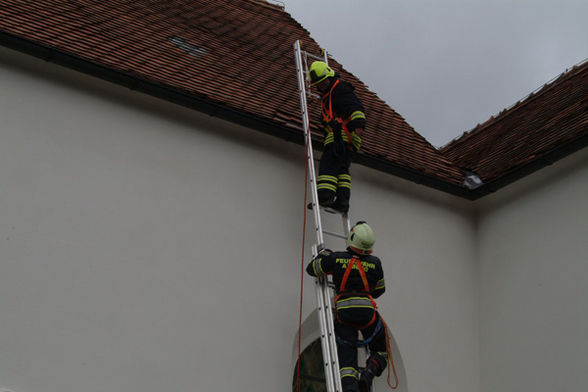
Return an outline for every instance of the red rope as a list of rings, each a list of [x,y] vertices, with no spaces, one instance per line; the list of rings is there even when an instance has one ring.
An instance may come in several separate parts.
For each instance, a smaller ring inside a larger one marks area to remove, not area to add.
[[[388,355],[388,365],[389,363],[388,370],[387,383],[390,388],[394,390],[398,388],[399,382],[394,362],[390,342],[390,337],[388,332],[388,328],[384,320],[381,319],[383,324],[386,340],[386,347]],[[394,387],[390,382],[391,370],[392,369],[394,375],[395,381]]]
[[[303,298],[304,276],[304,261],[305,239],[307,216],[306,208],[307,202],[308,181],[309,161],[308,157],[309,149],[308,143],[306,143],[306,154],[305,176],[304,211],[302,244],[301,259],[301,268],[300,291],[299,317],[298,344],[297,376],[296,385],[296,391],[300,392],[300,369],[301,347],[301,334],[302,316]]]

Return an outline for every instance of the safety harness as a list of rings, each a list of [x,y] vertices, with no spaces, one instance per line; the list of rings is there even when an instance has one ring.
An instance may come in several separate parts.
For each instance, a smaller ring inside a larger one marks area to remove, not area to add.
[[[340,344],[345,345],[349,347],[362,347],[370,344],[375,337],[377,337],[382,330],[383,326],[382,320],[380,318],[373,333],[367,338],[362,341],[360,340],[354,341],[356,342],[351,342],[341,338],[338,336],[336,336],[336,341]]]
[[[339,123],[344,133],[344,140],[349,146],[352,142],[352,137],[351,133],[346,125],[351,121],[351,118],[344,120],[339,117],[335,117],[333,112],[332,99],[332,93],[336,86],[341,82],[338,78],[333,84],[330,89],[328,93],[323,96],[322,101],[322,115],[325,122],[329,124],[335,121]],[[335,140],[335,131],[331,125],[327,129],[328,134],[325,140],[325,145]]]
[[[364,268],[363,267],[359,258],[353,255],[346,269],[340,286],[339,293],[335,299],[336,307],[339,302],[341,296],[357,293],[368,298],[374,310],[374,313],[371,319],[367,324],[361,325],[355,325],[343,322],[338,317],[338,321],[344,324],[350,325],[361,330],[370,326],[377,320],[377,305],[372,296],[371,292]],[[346,290],[347,281],[351,272],[355,265],[356,265],[361,277],[364,287],[364,291],[361,292]]]

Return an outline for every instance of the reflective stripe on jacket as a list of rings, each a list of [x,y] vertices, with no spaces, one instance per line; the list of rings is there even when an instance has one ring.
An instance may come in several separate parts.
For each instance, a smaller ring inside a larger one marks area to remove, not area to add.
[[[353,131],[358,127],[365,127],[365,121],[366,119],[363,106],[353,91],[353,87],[348,83],[343,82],[338,79],[333,82],[329,91],[323,95],[322,102],[322,114],[324,122],[327,124],[325,128],[327,134],[324,141],[324,146],[334,142],[336,138],[333,128],[334,123],[338,123],[338,125],[341,129],[340,135],[343,142],[357,150],[361,147],[361,138]]]

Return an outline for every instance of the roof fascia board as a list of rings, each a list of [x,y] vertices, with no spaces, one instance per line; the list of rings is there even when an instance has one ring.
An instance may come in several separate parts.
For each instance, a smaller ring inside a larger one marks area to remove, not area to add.
[[[468,188],[457,185],[441,180],[436,177],[427,175],[410,168],[398,165],[386,160],[379,158],[359,153],[355,158],[354,161],[365,166],[408,180],[417,184],[423,185],[452,195],[471,200],[471,192]]]

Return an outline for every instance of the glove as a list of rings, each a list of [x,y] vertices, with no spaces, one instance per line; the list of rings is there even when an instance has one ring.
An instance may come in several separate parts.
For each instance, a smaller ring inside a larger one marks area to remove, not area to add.
[[[319,251],[317,257],[322,256],[327,256],[333,253],[333,251],[329,249],[326,248]]]
[[[334,131],[338,131],[339,133],[342,129],[342,126],[340,122],[335,120],[331,121],[327,124],[327,125],[331,127],[333,130]]]

